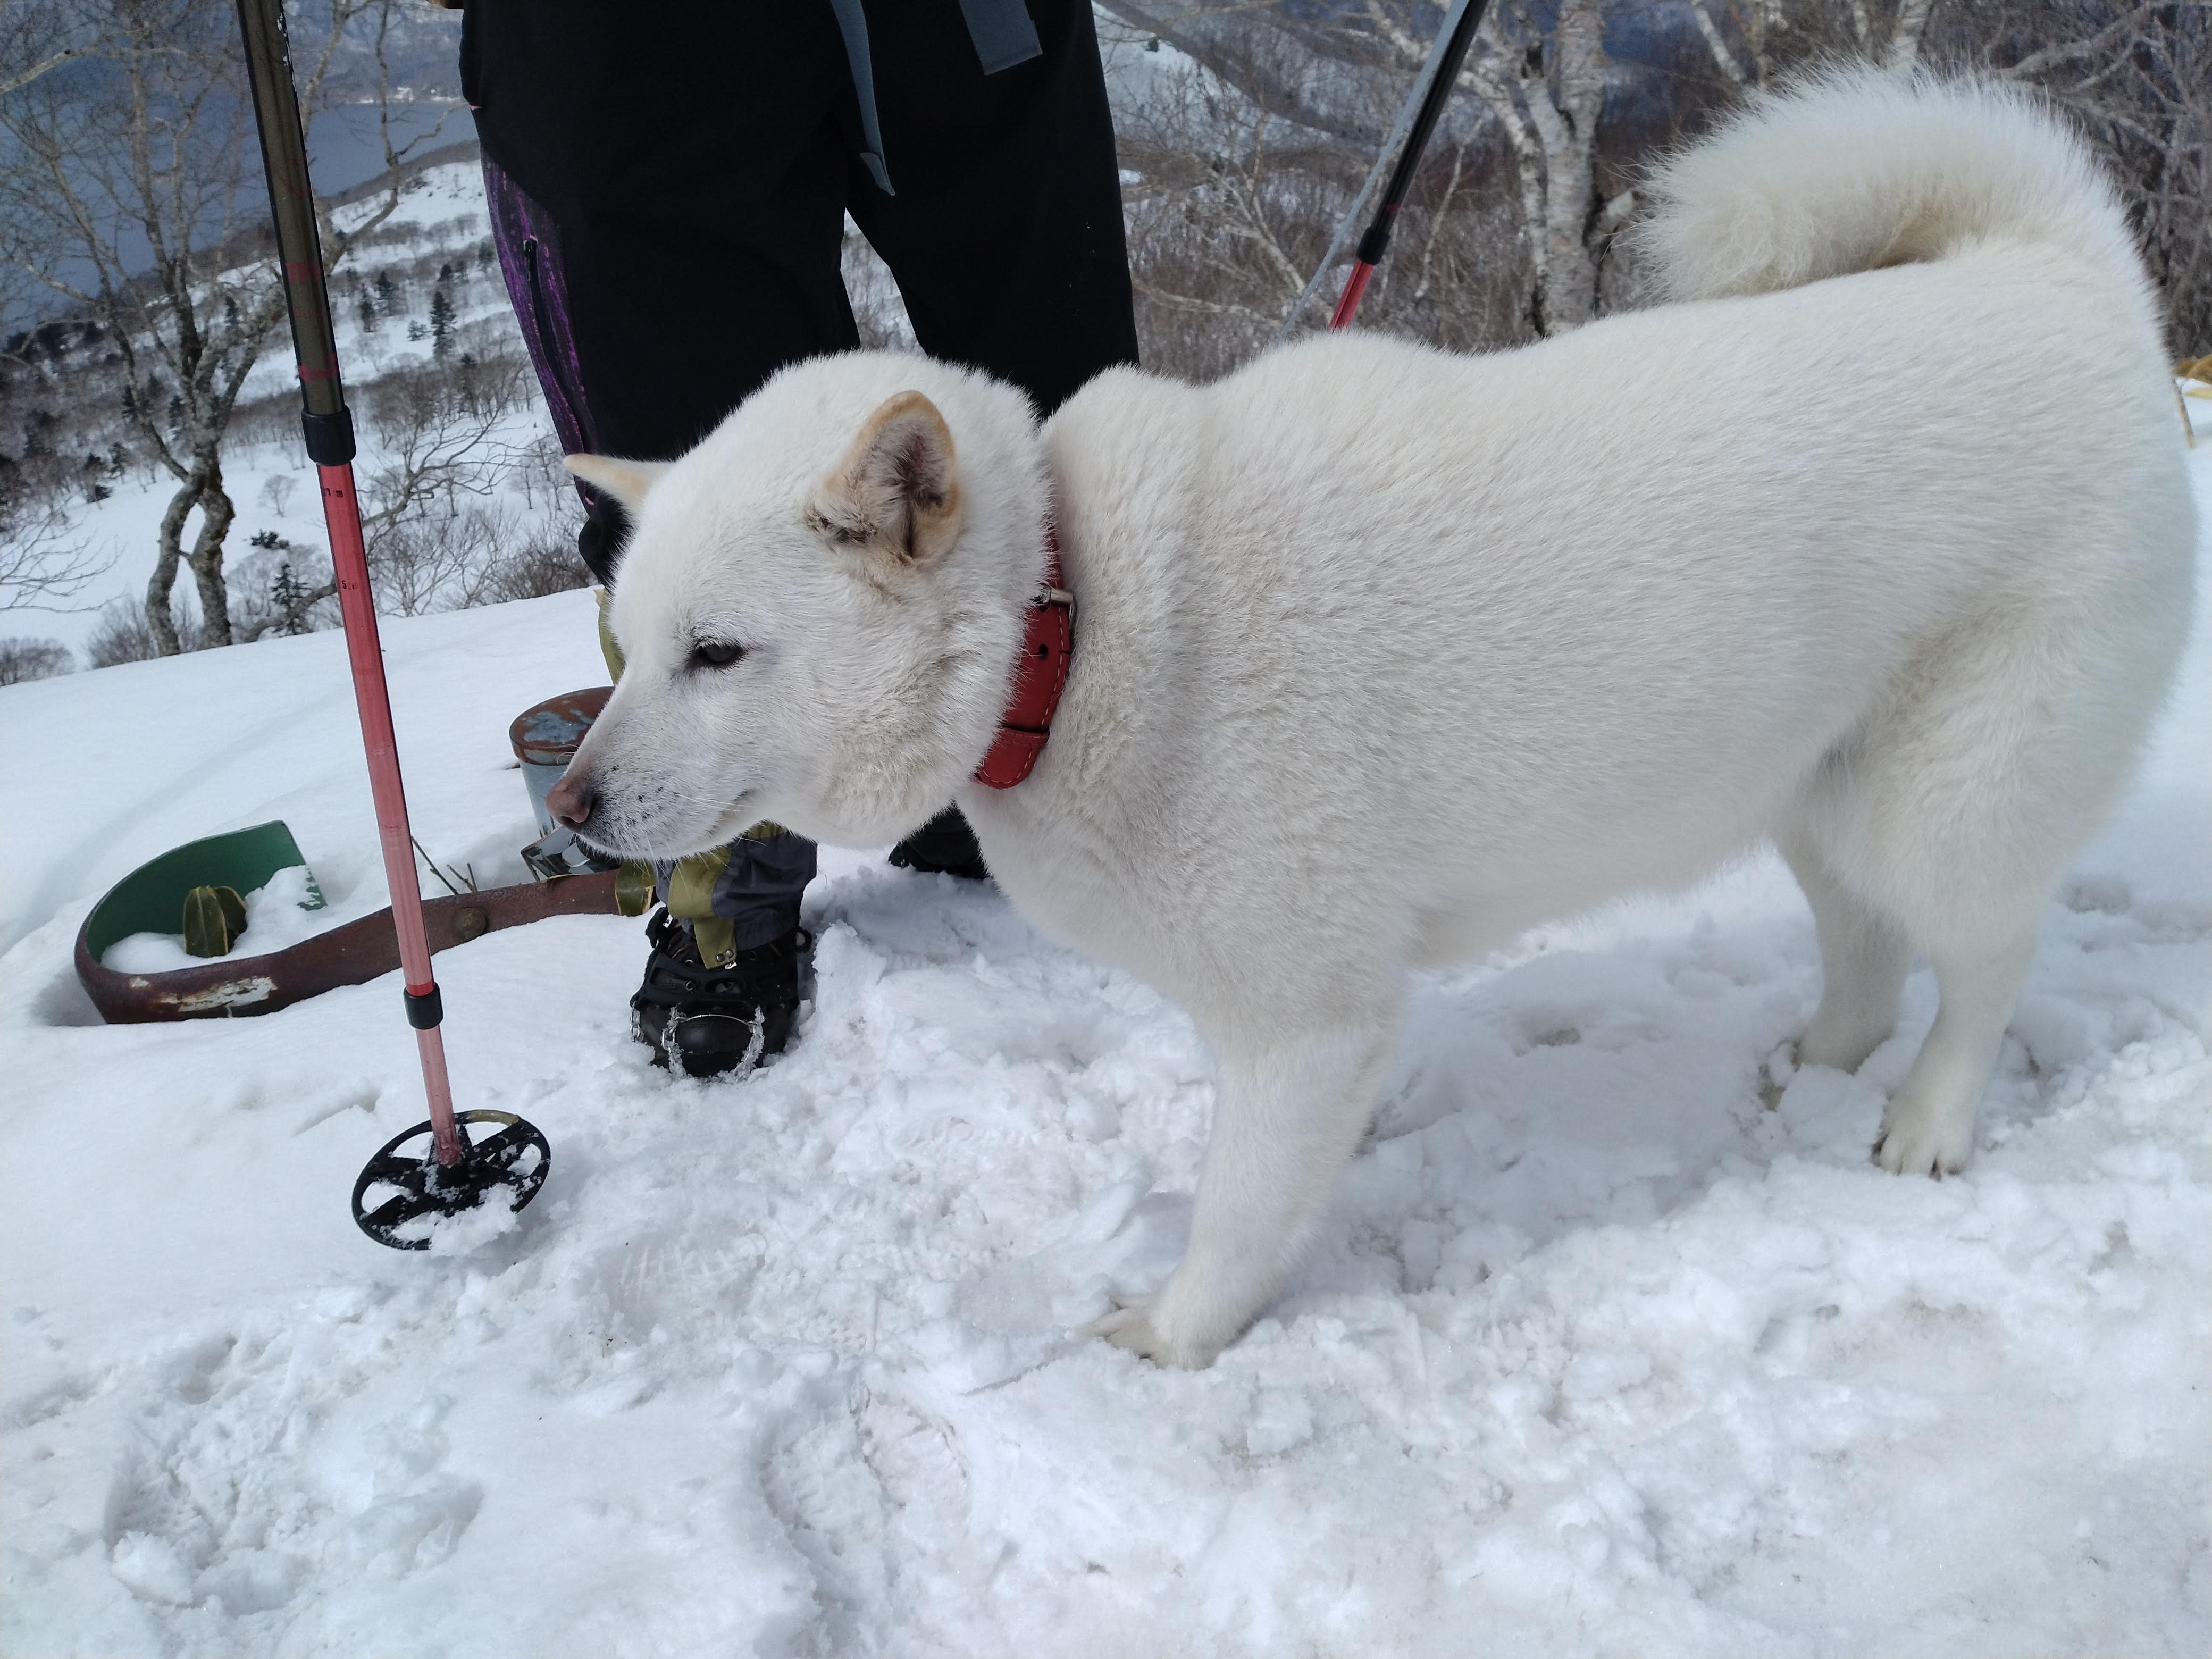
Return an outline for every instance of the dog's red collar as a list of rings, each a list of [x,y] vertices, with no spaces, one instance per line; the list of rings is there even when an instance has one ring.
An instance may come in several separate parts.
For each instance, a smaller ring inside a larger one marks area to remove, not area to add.
[[[998,733],[974,775],[976,781],[998,790],[1013,787],[1029,777],[1047,741],[1066,680],[1073,644],[1074,596],[1065,587],[1055,529],[1048,519],[1045,532],[1048,562],[1043,585],[1030,604],[1020,659],[1015,672],[1012,695],[1002,717]]]

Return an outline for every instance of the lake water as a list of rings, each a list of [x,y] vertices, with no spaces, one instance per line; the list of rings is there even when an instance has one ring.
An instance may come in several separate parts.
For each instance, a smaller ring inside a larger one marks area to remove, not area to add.
[[[333,106],[319,113],[309,135],[310,172],[319,195],[329,198],[368,182],[385,172],[385,152],[374,104]],[[389,119],[394,148],[412,147],[415,156],[475,140],[477,135],[470,111],[458,100],[425,99],[391,104]],[[34,276],[18,271],[0,276],[0,336],[58,315],[75,314],[76,309]],[[144,236],[125,222],[114,230],[114,256],[126,271],[135,274],[151,264],[150,247]],[[76,287],[96,287],[98,276],[87,261],[63,253],[53,260],[50,273],[60,281]],[[266,208],[257,152],[249,152],[252,158],[242,189],[241,210],[264,219]]]
[[[368,104],[331,106],[318,115],[310,136],[309,166],[319,194],[334,196],[373,179],[384,171],[385,161],[375,107]],[[477,135],[469,109],[459,102],[425,100],[392,105],[389,114],[394,147],[416,143],[416,155],[474,140]]]

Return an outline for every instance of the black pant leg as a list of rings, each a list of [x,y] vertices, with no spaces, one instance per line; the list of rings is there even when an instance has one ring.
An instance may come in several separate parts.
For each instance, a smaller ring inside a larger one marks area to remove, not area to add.
[[[896,276],[921,345],[933,356],[975,366],[1024,387],[1047,413],[1103,368],[1138,361],[1114,136],[1089,0],[1030,0],[1042,51],[1038,58],[985,76],[956,0],[868,0],[866,6],[884,155],[896,195],[883,195],[855,169],[850,212]]]
[[[557,222],[574,350],[595,442],[610,453],[669,459],[689,448],[781,366],[858,343],[840,271],[844,203],[858,131],[844,47],[830,7],[808,2],[758,6],[675,0],[643,9],[592,0],[471,0],[465,46],[479,135],[488,157]]]
[[[826,5],[751,7],[672,3],[646,11],[581,0],[472,0],[465,30],[465,76],[487,159],[489,194],[509,285],[563,441],[635,458],[673,457],[692,446],[779,367],[858,343],[839,267],[848,168],[857,142],[843,44]],[[784,833],[734,842],[712,902],[742,950],[788,933],[816,863],[812,843]],[[588,493],[580,550],[601,581],[611,581],[626,526],[615,503]]]
[[[1041,48],[1038,57],[986,76],[956,0],[866,0],[885,161],[896,194],[883,194],[854,167],[849,211],[896,278],[921,346],[932,356],[978,368],[1024,388],[1046,414],[1103,368],[1138,362],[1115,146],[1089,0],[1027,0]],[[982,860],[957,810],[949,808],[894,854],[894,860],[980,874]]]

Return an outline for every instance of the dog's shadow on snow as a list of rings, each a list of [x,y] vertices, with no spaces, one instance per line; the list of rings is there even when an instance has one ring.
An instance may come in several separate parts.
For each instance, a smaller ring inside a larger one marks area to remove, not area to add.
[[[1377,1272],[1407,1291],[1485,1275],[1499,1261],[1584,1226],[1648,1222],[1695,1196],[1730,1155],[1762,1164],[1790,1138],[1777,1131],[1765,1061],[1802,1027],[1818,993],[1817,958],[1808,917],[1721,928],[1706,922],[1683,934],[1578,950],[1525,945],[1510,958],[1419,980],[1412,994],[1395,1064],[1370,1134],[1340,1182],[1313,1255],[1292,1282],[1291,1293],[1373,1288]],[[810,924],[842,924],[899,967],[948,967],[1051,951],[992,886],[878,866],[840,873]],[[1146,1269],[1170,1266],[1188,1221],[1188,1194],[1164,1192],[1107,1254],[1115,1284],[1149,1288]],[[1838,1078],[1854,1108],[1879,1109],[1878,1091]]]
[[[1923,966],[1911,977],[1898,1030],[1856,1075],[1795,1070],[1787,1058],[1820,994],[1818,957],[1809,916],[1694,925],[1688,932],[1564,949],[1544,931],[1503,957],[1416,981],[1392,1069],[1370,1133],[1338,1186],[1313,1251],[1285,1291],[1291,1304],[1303,1296],[1462,1287],[1564,1235],[1593,1226],[1645,1224],[1695,1200],[1719,1174],[1753,1172],[1784,1152],[1856,1163],[1933,1017],[1933,988]],[[878,866],[841,873],[812,922],[840,922],[899,968],[959,970],[967,963],[1055,952],[992,886]],[[1084,1250],[1085,1271],[1061,1267],[1095,1289],[1100,1270],[1121,1289],[1149,1290],[1173,1263],[1188,1225],[1188,1192],[1171,1179]],[[1985,1122],[2033,1114],[2033,1103],[2003,1098],[2013,1084],[2035,1094],[2036,1059],[2020,1045],[2057,1046],[2032,1018],[2038,1006],[2032,989],[1984,1112]],[[2069,900],[2069,913],[2116,908]],[[1084,1051],[1115,1040],[1097,1031]]]
[[[819,907],[810,907],[807,922],[817,933],[830,924],[843,922],[872,947],[903,963],[949,963],[969,960],[980,951],[990,956],[1039,950],[1042,944],[994,884],[882,866],[845,872],[828,886]]]
[[[1766,1062],[1802,1027],[1818,987],[1810,922],[1780,922],[1725,931],[1703,925],[1683,938],[1625,941],[1600,950],[1539,949],[1518,961],[1423,979],[1413,993],[1395,1066],[1368,1139],[1340,1188],[1338,1218],[1299,1285],[1308,1291],[1371,1288],[1377,1272],[1407,1291],[1475,1282],[1519,1254],[1587,1225],[1646,1224],[1694,1197],[1731,1157],[1764,1164],[1784,1138],[1774,1121]]]

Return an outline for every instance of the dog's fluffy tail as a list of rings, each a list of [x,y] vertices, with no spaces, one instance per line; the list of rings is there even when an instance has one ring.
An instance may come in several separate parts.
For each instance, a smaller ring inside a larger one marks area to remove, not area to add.
[[[1646,184],[1657,210],[1641,229],[1642,245],[1665,298],[1686,300],[1755,294],[1894,264],[1944,259],[1984,242],[2023,240],[2061,249],[2148,303],[2148,283],[2113,191],[2081,141],[2023,91],[1975,81],[1893,76],[1869,68],[1832,70],[1747,106],[1713,134],[1661,163]]]

